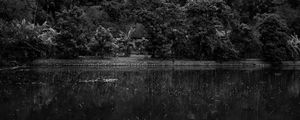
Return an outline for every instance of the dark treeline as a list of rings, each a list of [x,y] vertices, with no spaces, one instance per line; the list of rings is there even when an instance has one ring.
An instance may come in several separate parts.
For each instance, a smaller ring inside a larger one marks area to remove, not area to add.
[[[278,62],[286,60],[299,60],[300,50],[300,42],[298,36],[300,33],[300,0],[0,0],[0,65],[21,64],[40,58],[65,58],[72,59],[81,56],[114,56],[129,55],[131,50],[144,54],[148,54],[157,59],[168,59],[172,58],[179,59],[210,60],[222,61],[227,60],[236,60],[250,58],[261,58],[273,62]]]

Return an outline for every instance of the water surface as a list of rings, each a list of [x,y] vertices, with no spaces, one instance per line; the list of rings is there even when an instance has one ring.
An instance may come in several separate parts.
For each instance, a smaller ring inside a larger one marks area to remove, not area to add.
[[[34,67],[12,70],[4,70],[0,71],[0,119],[3,120],[300,120],[300,71],[296,68],[285,68],[281,69],[267,68],[242,68],[228,67],[224,68],[208,67]]]

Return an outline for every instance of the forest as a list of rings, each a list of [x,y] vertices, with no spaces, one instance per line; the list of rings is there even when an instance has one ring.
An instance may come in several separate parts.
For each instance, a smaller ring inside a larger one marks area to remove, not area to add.
[[[137,54],[148,54],[154,59],[178,59],[201,60],[211,60],[220,61],[239,60],[251,58],[257,58],[276,63],[283,61],[295,61],[300,59],[300,41],[298,35],[300,35],[300,0],[0,0],[0,66],[11,65],[20,65],[42,58],[69,59],[75,59],[81,56],[98,56],[102,58],[106,57],[129,56],[133,50]]]

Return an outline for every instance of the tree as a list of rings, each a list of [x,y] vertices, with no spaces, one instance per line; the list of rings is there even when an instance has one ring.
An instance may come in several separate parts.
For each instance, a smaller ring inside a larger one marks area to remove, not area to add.
[[[34,16],[34,12],[36,7],[35,1],[31,2],[30,2],[27,0],[21,0],[23,1],[17,0],[0,0],[0,18],[7,21],[11,21],[15,19],[19,20],[26,19],[30,21],[33,20]]]
[[[255,24],[254,17],[257,15],[267,13],[272,13],[276,11],[275,7],[279,6],[279,5],[283,4],[282,0],[225,0],[228,4],[232,8],[236,10],[240,13],[241,18],[241,22],[249,24],[249,23],[254,24]]]
[[[279,15],[275,14],[263,14],[258,26],[258,29],[261,35],[260,36],[260,40],[263,44],[263,54],[266,60],[274,62],[278,62],[286,60],[293,60],[292,51],[289,50],[287,45],[288,45],[287,41],[290,39],[288,33],[289,33],[289,29],[284,19],[282,19]]]
[[[139,23],[142,23],[145,27],[148,34],[149,39],[148,44],[146,49],[150,55],[155,58],[167,58],[171,57],[174,53],[175,49],[173,45],[176,39],[178,39],[178,38],[180,34],[176,34],[175,36],[171,36],[175,34],[173,33],[180,32],[184,32],[184,30],[182,30],[184,19],[185,18],[183,9],[178,6],[174,4],[165,3],[161,3],[161,4],[154,8],[146,10],[142,10],[138,11],[137,15],[138,17],[137,19]]]
[[[56,29],[62,34],[60,34],[56,37],[55,42],[57,44],[56,48],[58,49],[57,54],[59,58],[75,58],[79,56],[79,55],[83,55],[87,54],[87,44],[89,41],[91,37],[91,31],[92,31],[87,22],[83,17],[84,13],[82,9],[78,7],[74,7],[73,9],[69,10],[65,10],[62,12],[58,14],[58,18],[57,23],[55,26],[55,30]]]
[[[288,0],[288,2],[282,5],[277,7],[276,10],[276,14],[280,15],[283,19],[285,19],[289,28],[291,28],[291,32],[295,33],[299,35],[300,35],[300,21],[299,23],[300,17],[300,0],[294,0],[292,1]]]
[[[104,28],[103,26],[99,26],[96,31],[95,30],[94,36],[90,42],[89,42],[88,46],[90,50],[94,53],[94,55],[98,56],[103,57],[106,55],[112,55],[116,46],[114,42],[115,42],[115,40],[112,34],[113,33],[110,33],[109,29]]]
[[[237,52],[228,37],[230,19],[232,19],[230,16],[230,8],[223,2],[208,2],[210,1],[205,2],[192,2],[188,5],[186,9],[187,16],[188,32],[189,40],[191,41],[193,50],[192,51],[195,59],[201,60],[210,59],[219,60],[223,60],[238,59],[238,50]],[[224,32],[225,34],[218,35],[217,33],[219,30]]]

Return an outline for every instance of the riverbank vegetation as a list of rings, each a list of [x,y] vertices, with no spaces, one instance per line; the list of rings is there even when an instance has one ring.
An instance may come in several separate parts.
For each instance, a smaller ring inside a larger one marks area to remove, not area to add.
[[[268,61],[277,63],[288,60],[299,60],[300,54],[300,41],[298,36],[300,29],[300,0],[186,0],[78,0],[0,0],[0,22],[0,65],[14,65],[23,64],[39,58],[75,59],[81,56],[97,56],[102,57],[129,56],[132,51],[138,54],[148,54],[157,59],[177,59],[210,60],[220,61],[237,60],[249,58],[260,58]]]

